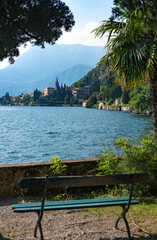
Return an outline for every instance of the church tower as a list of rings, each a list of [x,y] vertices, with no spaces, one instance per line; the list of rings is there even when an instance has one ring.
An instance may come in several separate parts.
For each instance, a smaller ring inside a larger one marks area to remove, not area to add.
[[[59,84],[58,77],[56,77],[55,88],[57,90],[59,90],[60,89]]]

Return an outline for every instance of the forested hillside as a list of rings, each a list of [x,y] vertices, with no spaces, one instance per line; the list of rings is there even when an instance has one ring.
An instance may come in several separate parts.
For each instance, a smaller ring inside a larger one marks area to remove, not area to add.
[[[89,98],[86,106],[90,108],[92,107],[96,107],[99,102],[102,101],[107,105],[113,105],[116,99],[122,99],[122,104],[125,105],[129,105],[132,110],[136,113],[142,113],[148,110],[151,111],[151,103],[149,93],[148,83],[143,85],[139,87],[129,89],[125,89],[119,85],[114,82],[115,78],[114,74],[110,71],[104,67],[101,67],[99,64],[97,67],[88,72],[88,74],[73,84],[74,87],[78,87],[81,88],[86,86],[90,86],[90,98]]]

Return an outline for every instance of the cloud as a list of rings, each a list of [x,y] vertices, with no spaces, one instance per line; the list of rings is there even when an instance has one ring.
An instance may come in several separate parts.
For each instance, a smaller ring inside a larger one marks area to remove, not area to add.
[[[60,39],[56,42],[59,44],[81,44],[91,46],[105,46],[107,39],[105,36],[103,39],[95,38],[94,33],[91,33],[91,31],[97,27],[98,27],[99,23],[91,21],[90,21],[82,28],[80,28],[74,27],[71,32],[64,32]]]
[[[6,59],[1,62],[0,63],[0,69],[2,69],[8,66],[9,64],[8,59]]]

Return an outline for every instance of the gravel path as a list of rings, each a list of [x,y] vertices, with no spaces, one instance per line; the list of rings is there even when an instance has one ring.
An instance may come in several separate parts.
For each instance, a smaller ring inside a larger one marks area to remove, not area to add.
[[[62,211],[46,212],[43,217],[42,224],[44,236],[44,240],[107,240],[126,240],[127,233],[123,231],[114,229],[114,225],[115,221],[111,219],[107,218],[99,219],[96,213],[91,212],[86,210],[82,211],[75,210],[73,211]],[[9,199],[0,200],[0,240],[36,240],[33,236],[34,227],[37,219],[37,214],[33,213],[14,213],[11,206],[12,204],[17,203],[18,199],[16,198]],[[134,235],[134,239],[140,239],[134,226],[132,223],[130,223],[131,231]],[[123,222],[119,225],[123,229],[125,229]],[[144,237],[142,239],[150,239],[152,238]],[[153,238],[153,240],[157,240],[157,238]],[[38,239],[40,239],[38,233]]]

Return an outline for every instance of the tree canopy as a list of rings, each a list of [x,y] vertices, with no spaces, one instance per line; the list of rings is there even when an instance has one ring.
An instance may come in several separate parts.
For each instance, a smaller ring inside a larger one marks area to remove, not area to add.
[[[143,83],[143,82],[148,81],[150,86],[150,92],[152,107],[154,129],[157,133],[157,101],[156,103],[157,95],[157,32],[156,28],[157,24],[157,0],[114,0],[115,7],[113,9],[111,18],[102,22],[100,26],[94,30],[96,36],[101,38],[104,34],[109,33],[108,41],[107,46],[108,51],[100,63],[109,65],[112,71],[116,73],[116,81],[123,85],[130,87],[131,86],[136,86]]]
[[[54,44],[62,34],[63,30],[70,31],[75,23],[73,15],[68,6],[65,5],[65,3],[59,0],[1,0],[0,3],[0,61],[4,60],[5,58],[9,58],[10,63],[14,63],[14,57],[17,57],[19,54],[19,48],[20,46],[29,42],[33,45],[44,47],[44,43]]]

